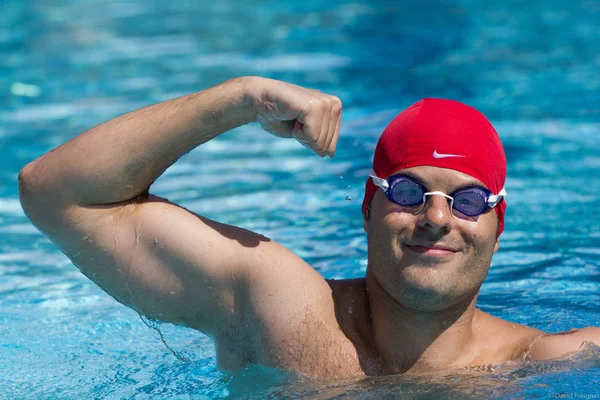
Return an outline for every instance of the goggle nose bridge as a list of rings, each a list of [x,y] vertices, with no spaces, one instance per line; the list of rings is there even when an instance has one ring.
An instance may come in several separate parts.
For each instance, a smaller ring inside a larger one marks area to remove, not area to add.
[[[453,210],[453,206],[454,198],[440,191],[434,191],[430,192],[425,192],[423,195],[423,200],[421,206],[417,211],[413,213],[413,215],[417,215],[418,214],[425,208],[426,204],[427,196],[438,195],[442,196],[449,200],[450,202],[449,209],[452,215],[453,214],[454,214],[452,210]]]

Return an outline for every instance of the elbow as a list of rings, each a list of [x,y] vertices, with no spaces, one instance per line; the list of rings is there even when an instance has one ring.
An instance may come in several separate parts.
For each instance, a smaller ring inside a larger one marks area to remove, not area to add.
[[[36,171],[37,167],[34,161],[22,168],[18,175],[18,190],[21,206],[25,214],[32,222],[39,217],[49,212],[50,210],[48,201],[51,196],[45,193],[40,183],[41,181]]]
[[[18,190],[21,206],[26,215],[32,222],[41,221],[52,220],[55,215],[60,214],[67,208],[76,204],[74,197],[74,183],[64,177],[68,172],[63,168],[58,169],[52,168],[52,164],[46,155],[31,162],[23,167],[18,174]]]
[[[33,177],[35,168],[32,161],[21,169],[18,175],[18,185],[19,197],[21,201],[28,198],[32,196],[34,191],[33,188]]]
[[[33,199],[35,198],[35,186],[33,182],[33,177],[35,168],[33,162],[28,164],[22,168],[18,175],[18,187],[19,199],[24,212],[29,218],[32,209],[34,205]]]

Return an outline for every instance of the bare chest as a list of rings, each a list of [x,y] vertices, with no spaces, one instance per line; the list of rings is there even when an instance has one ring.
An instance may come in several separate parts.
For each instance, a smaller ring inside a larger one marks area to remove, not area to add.
[[[253,363],[319,379],[334,380],[359,378],[369,375],[378,375],[376,359],[368,348],[352,341],[337,326],[326,326],[318,321],[310,325],[301,325],[295,329],[271,327],[248,342],[232,341],[220,341],[217,345],[217,359],[219,367],[228,370],[235,370]]]

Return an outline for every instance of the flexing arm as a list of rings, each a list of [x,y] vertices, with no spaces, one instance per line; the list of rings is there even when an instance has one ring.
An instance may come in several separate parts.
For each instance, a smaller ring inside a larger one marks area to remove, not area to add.
[[[28,217],[43,232],[88,276],[119,301],[147,315],[167,321],[191,326],[211,334],[243,317],[242,308],[252,303],[245,300],[254,293],[248,287],[256,282],[265,287],[277,287],[281,282],[273,282],[273,272],[285,265],[287,278],[315,280],[317,288],[321,286],[319,275],[289,251],[269,240],[252,232],[218,223],[196,215],[168,201],[149,194],[148,187],[177,159],[195,147],[232,128],[254,121],[276,136],[293,137],[320,155],[333,155],[336,146],[341,112],[340,99],[286,83],[254,77],[232,80],[204,91],[147,107],[116,118],[87,131],[25,166],[18,176],[21,203]]]
[[[129,200],[141,194],[177,159],[197,146],[233,128],[257,120],[273,133],[279,136],[291,137],[296,134],[298,139],[321,155],[327,153],[332,155],[335,149],[336,130],[322,122],[325,113],[332,113],[332,104],[321,105],[324,101],[334,102],[335,98],[284,83],[261,78],[250,77],[235,79],[201,92],[160,103],[126,114],[93,128],[27,165],[21,172],[21,182],[25,183],[21,197],[26,208],[32,198],[27,194],[30,189],[35,190],[37,195],[52,194],[51,207],[56,203],[83,206],[107,204]],[[36,209],[27,208],[33,214]]]

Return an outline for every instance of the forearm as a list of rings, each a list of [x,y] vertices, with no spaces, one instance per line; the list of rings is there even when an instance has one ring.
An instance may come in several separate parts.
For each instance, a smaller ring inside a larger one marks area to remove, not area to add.
[[[121,116],[90,129],[29,164],[23,170],[20,175],[22,198],[27,190],[37,198],[43,198],[55,205],[94,205],[114,203],[131,199],[142,193],[171,165],[180,157],[197,146],[224,132],[255,120],[252,105],[245,90],[248,77],[232,80],[204,91],[153,105]]]

